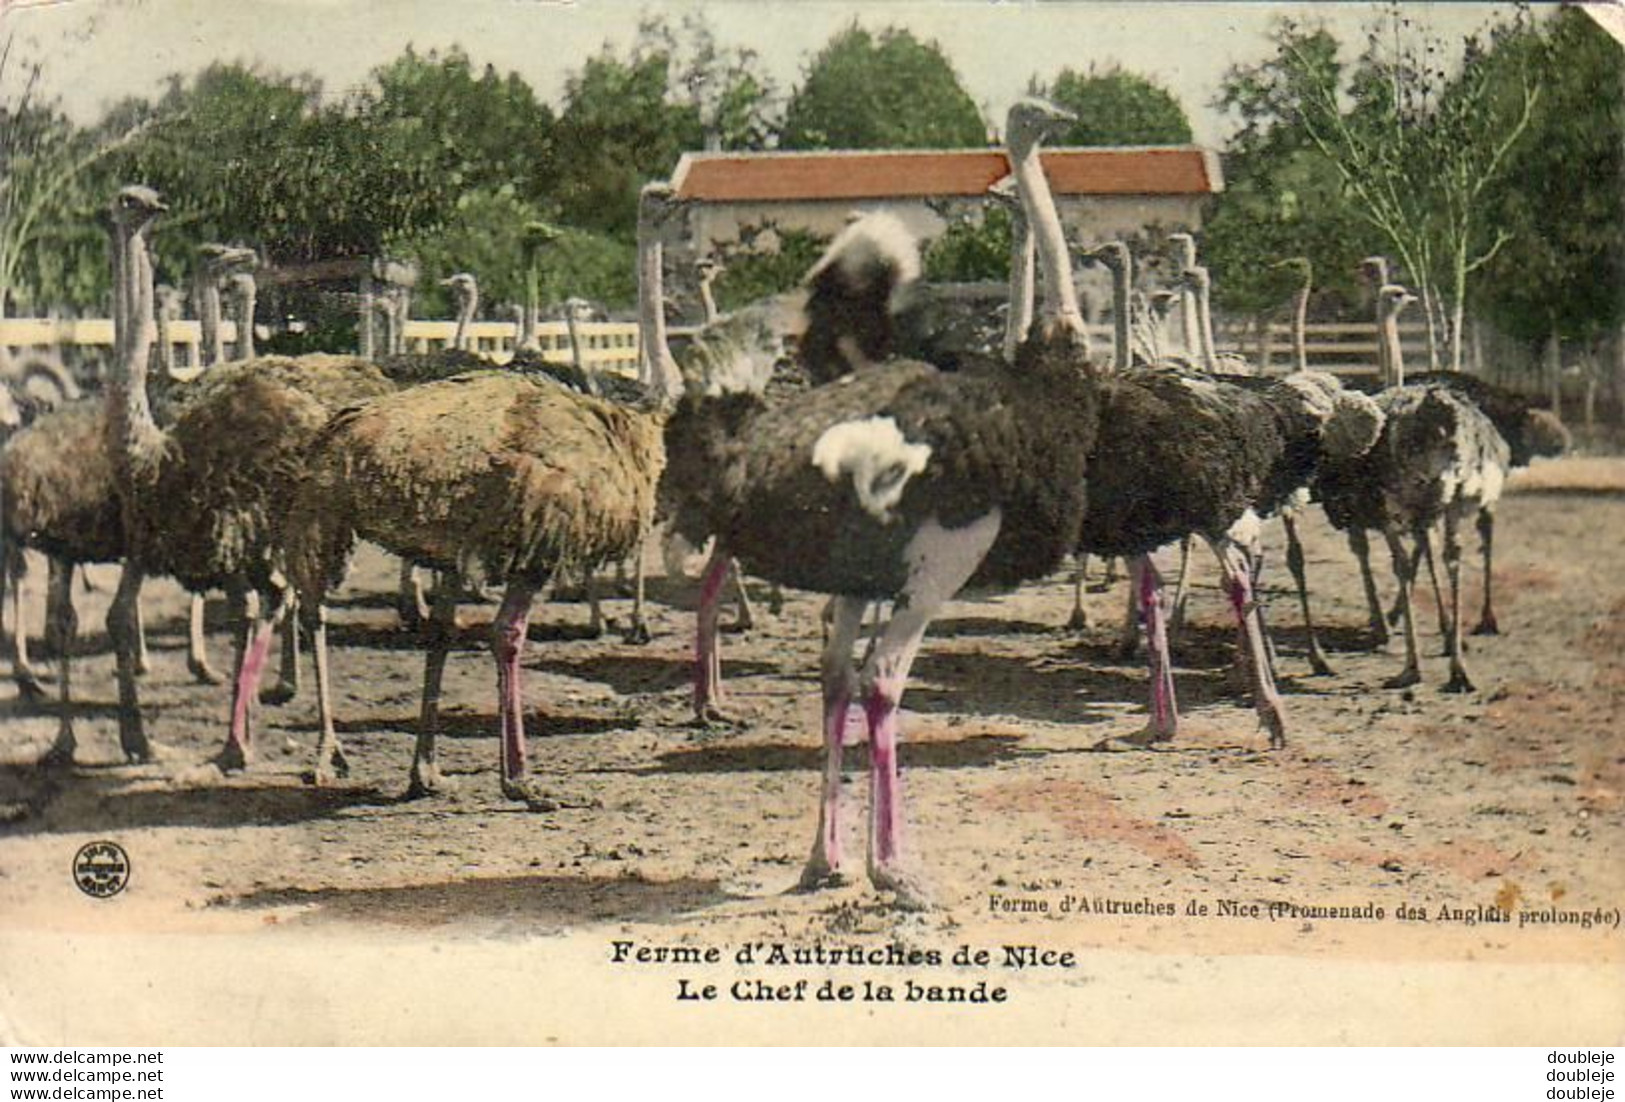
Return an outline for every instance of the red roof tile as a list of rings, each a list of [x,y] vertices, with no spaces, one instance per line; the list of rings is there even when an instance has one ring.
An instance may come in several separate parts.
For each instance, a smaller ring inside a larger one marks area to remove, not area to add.
[[[703,202],[853,200],[906,197],[979,196],[1009,171],[1005,152],[996,149],[920,151],[839,151],[799,153],[689,153],[682,158],[671,182],[680,197]],[[1203,195],[1223,189],[1216,156],[1197,147],[1061,148],[1043,152],[1043,163],[1053,190],[1060,195]]]

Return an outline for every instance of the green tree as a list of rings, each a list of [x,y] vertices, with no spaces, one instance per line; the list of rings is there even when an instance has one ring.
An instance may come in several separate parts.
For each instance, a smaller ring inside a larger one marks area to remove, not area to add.
[[[1255,315],[1279,307],[1297,287],[1297,274],[1276,264],[1283,258],[1302,255],[1312,261],[1318,292],[1351,299],[1355,292],[1353,273],[1358,260],[1372,251],[1369,230],[1345,192],[1341,176],[1296,122],[1297,102],[1293,68],[1282,64],[1281,55],[1261,65],[1232,67],[1225,76],[1213,105],[1238,124],[1225,153],[1225,190],[1208,201],[1203,223],[1203,252],[1219,277],[1214,285],[1215,304],[1228,311]],[[1335,65],[1339,43],[1325,31],[1299,32],[1293,47],[1314,65]]]
[[[107,193],[98,187],[98,167],[142,134],[147,120],[130,117],[96,131],[77,128],[51,103],[41,102],[37,93],[43,66],[38,60],[17,61],[13,55],[13,38],[0,47],[0,83],[6,83],[6,69],[21,65],[20,91],[0,104],[0,317],[5,316],[14,302],[24,302],[32,312],[63,305],[88,307],[101,301],[109,284],[103,237],[95,217],[106,205]]]
[[[944,148],[985,145],[988,127],[939,46],[933,42],[921,42],[906,30],[891,27],[875,35],[855,24],[835,36],[814,59],[802,83],[789,99],[779,143],[785,149],[856,148]]]
[[[363,93],[356,109],[368,127],[406,126],[428,147],[437,177],[449,189],[460,194],[471,189],[509,187],[529,201],[545,200],[554,185],[553,113],[517,74],[499,75],[490,64],[477,74],[467,54],[455,46],[443,55],[435,51],[420,56],[410,46],[399,58],[373,72],[374,87]]]
[[[736,243],[721,252],[718,258],[725,266],[714,287],[719,309],[725,312],[799,286],[809,270],[827,249],[831,239],[799,229],[785,229],[769,223],[743,228]]]
[[[1113,66],[1099,70],[1092,65],[1086,73],[1064,68],[1048,86],[1034,79],[1029,86],[1030,92],[1058,104],[1077,115],[1076,120],[1054,144],[1081,146],[1184,144],[1192,142],[1192,129],[1183,107],[1175,96],[1149,79]]]
[[[953,219],[944,232],[930,243],[924,254],[924,279],[934,282],[1004,281],[1009,279],[1012,244],[1012,215],[1006,208],[988,204],[978,216]]]
[[[1589,342],[1625,323],[1625,96],[1625,52],[1582,11],[1570,7],[1555,14],[1544,29],[1545,92],[1534,112],[1527,137],[1511,152],[1508,169],[1493,189],[1487,223],[1506,232],[1508,243],[1485,267],[1476,300],[1505,332],[1531,341],[1552,337]],[[1528,42],[1510,40],[1486,60],[1494,80],[1513,83],[1507,94],[1516,95],[1520,60],[1507,55],[1528,48]]]

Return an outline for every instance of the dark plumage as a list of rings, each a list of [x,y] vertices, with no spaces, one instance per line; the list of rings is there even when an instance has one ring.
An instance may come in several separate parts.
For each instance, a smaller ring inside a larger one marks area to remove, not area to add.
[[[1048,574],[1075,542],[1084,507],[1084,463],[1092,449],[1097,418],[1095,377],[1081,354],[1081,320],[1069,310],[1070,273],[1048,266],[1049,310],[1041,334],[1023,345],[1010,372],[995,376],[947,373],[915,360],[872,361],[887,345],[900,281],[919,271],[916,245],[893,219],[872,215],[841,235],[810,276],[804,353],[816,378],[850,367],[854,372],[773,408],[756,396],[688,397],[668,427],[669,466],[664,492],[698,514],[719,539],[702,596],[698,660],[702,668],[715,661],[715,596],[729,553],[760,577],[833,595],[833,618],[823,661],[824,733],[827,754],[819,830],[802,884],[817,885],[840,873],[840,756],[850,702],[861,696],[870,731],[873,815],[868,864],[870,879],[907,905],[921,902],[920,885],[902,866],[896,754],[897,711],[912,661],[930,621],[966,582],[1009,583]],[[1027,205],[1048,206],[1034,222],[1059,239],[1059,227],[1037,157],[1038,140],[1058,114],[1029,100],[1012,111],[1007,134]],[[893,601],[894,613],[858,676],[850,664],[864,606],[877,600]]]

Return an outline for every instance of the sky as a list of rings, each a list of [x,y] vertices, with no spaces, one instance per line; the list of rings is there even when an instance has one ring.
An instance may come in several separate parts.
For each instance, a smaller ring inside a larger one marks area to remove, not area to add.
[[[818,0],[722,0],[674,2],[643,0],[4,0],[0,0],[0,41],[13,36],[17,56],[45,59],[44,91],[77,121],[88,122],[119,97],[155,94],[168,73],[191,73],[214,61],[247,61],[271,71],[312,73],[333,96],[366,82],[369,72],[413,44],[420,52],[460,44],[476,62],[518,73],[545,99],[558,104],[568,76],[607,41],[621,51],[632,42],[641,15],[659,12],[677,21],[687,12],[702,11],[723,44],[753,47],[783,94],[795,87],[811,58],[833,33],[856,20],[873,30],[896,24],[940,43],[988,119],[997,123],[1033,76],[1114,63],[1153,78],[1181,98],[1200,144],[1219,145],[1230,127],[1210,105],[1226,68],[1267,56],[1266,32],[1281,15],[1324,24],[1352,49],[1363,43],[1363,28],[1382,12],[1368,3],[1088,3],[1069,0],[869,0],[861,3]],[[1483,25],[1506,5],[1467,3],[1407,3],[1406,14],[1452,40]]]

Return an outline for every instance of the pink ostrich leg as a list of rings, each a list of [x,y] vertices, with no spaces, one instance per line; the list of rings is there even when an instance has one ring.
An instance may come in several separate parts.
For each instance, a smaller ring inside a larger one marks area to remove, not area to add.
[[[531,795],[525,785],[528,775],[527,749],[523,721],[523,703],[520,678],[520,663],[536,587],[515,580],[509,583],[493,627],[492,648],[497,667],[501,746],[502,784],[504,794],[511,798],[528,799]]]
[[[715,545],[702,577],[695,649],[694,709],[696,722],[703,726],[722,718],[723,692],[721,678],[718,622],[721,591],[733,561],[719,540]]]
[[[821,791],[819,824],[812,851],[801,878],[801,888],[811,889],[824,884],[839,882],[842,859],[839,806],[840,801],[842,754],[846,741],[853,687],[852,648],[861,630],[864,603],[852,598],[836,598],[832,603],[833,620],[823,653],[822,668],[823,704],[823,731],[826,759]]]
[[[1167,617],[1162,595],[1161,577],[1149,555],[1139,555],[1130,561],[1131,590],[1139,594],[1139,603],[1145,628],[1151,696],[1150,707],[1151,716],[1146,735],[1152,741],[1167,741],[1177,734],[1178,720],[1177,705],[1167,638]]]
[[[919,603],[896,610],[872,657],[867,679],[869,689],[863,704],[870,738],[871,807],[867,874],[877,888],[894,891],[900,907],[917,910],[930,906],[929,893],[903,862],[903,804],[897,757],[899,741],[899,709],[907,677],[925,631],[942,602],[932,602],[923,608]]]
[[[251,710],[258,697],[259,685],[268,657],[274,634],[285,621],[290,609],[290,596],[284,595],[278,602],[273,614],[254,625],[253,634],[243,652],[234,682],[231,726],[227,742],[220,754],[219,761],[222,768],[233,769],[245,767],[253,759],[252,721]]]
[[[1261,722],[1269,732],[1271,748],[1281,748],[1286,744],[1282,702],[1274,682],[1272,668],[1260,610],[1253,591],[1252,575],[1245,556],[1235,543],[1227,539],[1213,540],[1212,545],[1224,575],[1224,587],[1246,642],[1249,655],[1256,709]]]

